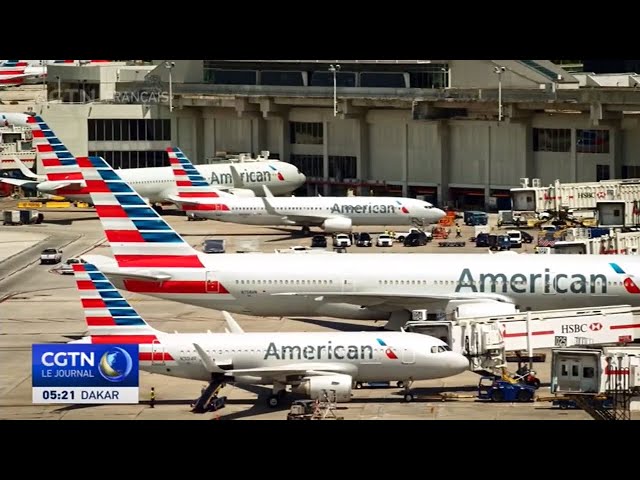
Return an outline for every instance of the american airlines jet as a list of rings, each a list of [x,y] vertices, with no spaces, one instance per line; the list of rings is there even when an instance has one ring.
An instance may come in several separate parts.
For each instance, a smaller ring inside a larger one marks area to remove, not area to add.
[[[521,309],[551,309],[625,304],[640,306],[640,289],[635,276],[640,270],[640,257],[629,255],[589,255],[578,258],[571,255],[495,254],[347,254],[286,256],[266,253],[208,255],[197,251],[186,242],[100,157],[77,158],[114,255],[113,259],[98,255],[86,255],[85,259],[95,264],[121,289],[199,306],[240,313],[264,316],[320,315],[340,318],[389,320],[388,328],[397,328],[408,320],[412,309],[444,310],[459,303],[491,305],[501,302],[514,304]]]
[[[265,185],[266,196],[262,198],[221,198],[214,187],[208,184],[179,148],[167,148],[169,159],[175,175],[178,195],[169,197],[184,210],[199,217],[226,222],[254,225],[289,226],[301,226],[306,233],[311,226],[317,226],[328,232],[350,232],[353,225],[410,225],[414,224],[427,225],[436,223],[445,216],[445,212],[422,200],[392,197],[293,197],[274,198]]]
[[[33,141],[42,160],[45,175],[35,175],[23,166],[22,173],[32,180],[0,178],[1,182],[17,185],[37,185],[38,191],[64,197],[72,201],[91,202],[89,192],[77,167],[60,170],[59,166],[72,167],[76,164],[74,157],[39,116],[28,116],[27,121],[33,130]],[[265,194],[262,188],[264,184],[276,195],[287,195],[305,183],[306,177],[293,165],[286,162],[265,159],[260,161],[199,165],[195,169],[209,182],[227,193],[245,197]],[[118,174],[128,182],[149,203],[170,202],[169,197],[177,194],[175,180],[171,167],[151,167],[118,170]]]
[[[122,343],[139,345],[139,360],[141,369],[153,373],[210,382],[210,393],[226,383],[273,385],[273,393],[268,399],[268,404],[275,408],[283,397],[287,385],[291,385],[293,392],[305,394],[313,399],[319,399],[323,390],[335,390],[338,402],[349,402],[354,382],[365,382],[399,380],[405,385],[404,399],[412,402],[413,396],[410,387],[412,381],[443,378],[456,375],[468,369],[468,360],[460,354],[452,352],[443,341],[423,334],[390,332],[285,332],[245,333],[227,312],[223,312],[229,326],[228,333],[165,333],[151,327],[93,264],[75,264],[73,268],[85,315],[89,336],[74,343]]]

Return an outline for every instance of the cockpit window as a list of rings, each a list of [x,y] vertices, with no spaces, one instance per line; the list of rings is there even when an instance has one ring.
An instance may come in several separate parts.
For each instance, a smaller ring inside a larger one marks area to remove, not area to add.
[[[448,346],[444,345],[445,346],[439,345],[441,346],[432,346],[431,349],[431,353],[439,353],[449,351],[451,350]]]

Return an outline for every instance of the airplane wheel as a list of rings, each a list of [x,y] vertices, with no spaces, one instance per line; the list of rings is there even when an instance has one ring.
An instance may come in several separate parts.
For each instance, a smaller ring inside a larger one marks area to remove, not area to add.
[[[356,382],[355,387],[357,389],[361,389],[363,386],[361,382]]]
[[[408,392],[404,394],[404,401],[408,403],[413,402],[414,398],[414,394],[410,392]]]
[[[403,388],[404,386],[404,382],[402,381],[398,381],[396,384],[397,387],[399,388]]]
[[[280,397],[279,399],[278,395],[270,395],[267,400],[267,403],[269,407],[273,408],[277,407],[280,403]]]

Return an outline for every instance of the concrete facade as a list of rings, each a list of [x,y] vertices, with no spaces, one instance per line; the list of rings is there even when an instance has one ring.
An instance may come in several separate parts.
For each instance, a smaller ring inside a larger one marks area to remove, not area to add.
[[[176,61],[172,69],[173,113],[165,102],[152,105],[129,105],[98,103],[83,105],[52,103],[38,107],[45,118],[76,155],[98,150],[162,150],[171,144],[179,146],[197,164],[225,152],[230,153],[270,151],[273,156],[288,161],[306,156],[322,167],[322,176],[309,176],[307,193],[342,194],[350,187],[360,194],[383,193],[411,196],[423,195],[440,205],[453,204],[461,208],[473,200],[494,207],[496,196],[520,184],[521,177],[538,178],[546,185],[557,179],[563,182],[595,181],[608,170],[609,178],[619,178],[632,167],[640,167],[640,92],[616,88],[607,89],[579,88],[577,79],[548,61],[478,60],[470,61],[449,61],[442,73],[449,75],[446,89],[341,88],[336,89],[338,115],[334,115],[333,88],[318,86],[228,85],[204,83],[205,61]],[[171,119],[171,141],[87,141],[87,119]],[[608,145],[593,153],[579,152],[581,130],[607,130]],[[322,138],[311,143],[292,142],[290,129],[299,123],[321,125]],[[335,157],[356,158],[356,178],[330,178],[329,166]],[[566,140],[561,148],[535,146],[535,135],[557,136],[559,130]],[[167,88],[169,70],[161,62],[149,75]],[[271,70],[277,67],[254,62],[249,68]],[[503,118],[498,117],[498,97],[502,99]],[[304,64],[299,70],[327,67]],[[506,68],[499,76],[493,70],[501,65]],[[415,66],[392,66],[396,70],[411,69]],[[382,68],[357,64],[358,69]],[[537,62],[532,69],[526,63]]]

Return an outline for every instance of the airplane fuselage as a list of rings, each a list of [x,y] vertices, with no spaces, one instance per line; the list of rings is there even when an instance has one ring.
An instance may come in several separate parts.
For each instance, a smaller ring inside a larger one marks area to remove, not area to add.
[[[295,166],[286,162],[274,161],[257,161],[254,162],[233,163],[241,177],[245,188],[252,190],[257,196],[265,194],[261,185],[267,185],[274,195],[288,195],[304,183],[305,178]],[[118,175],[132,187],[138,194],[152,203],[167,202],[170,195],[177,195],[177,189],[174,176],[171,167],[149,167],[117,170]],[[196,165],[197,169],[207,181],[216,186],[227,189],[235,187],[228,163],[214,164]],[[79,188],[74,186],[66,187],[50,191],[45,182],[43,192],[63,196],[73,201],[91,202],[89,191],[86,187]]]
[[[213,204],[206,205],[207,209],[195,209],[197,216],[219,221],[253,225],[288,225],[321,226],[326,218],[349,218],[352,225],[411,225],[416,223],[433,224],[444,216],[444,212],[423,201],[414,199],[389,197],[297,197],[263,198],[220,198]]]
[[[141,368],[149,372],[197,380],[207,381],[211,378],[193,344],[198,344],[216,365],[226,365],[235,369],[251,369],[295,366],[311,370],[324,368],[351,376],[353,380],[362,382],[412,378],[418,380],[442,378],[457,374],[467,368],[461,355],[441,349],[442,342],[424,335],[393,332],[281,332],[277,333],[205,334],[158,334],[158,343],[141,345]],[[235,381],[240,383],[273,384],[273,377],[250,376],[236,376]]]
[[[640,269],[640,257],[624,255],[589,255],[578,257],[571,255],[499,254],[361,254],[287,255],[255,253],[247,254],[198,255],[207,269],[153,268],[171,274],[171,280],[161,284],[143,280],[127,279],[123,281],[108,274],[113,271],[134,272],[141,268],[118,268],[112,258],[89,256],[119,288],[131,291],[203,307],[262,316],[316,315],[356,319],[388,319],[391,312],[422,308],[443,309],[449,300],[419,299],[420,295],[466,294],[483,300],[488,297],[511,301],[521,310],[575,308],[621,304],[640,306],[640,290],[634,276]],[[398,296],[392,304],[386,297]],[[351,294],[348,304],[343,298]],[[103,267],[107,259],[111,264]]]

